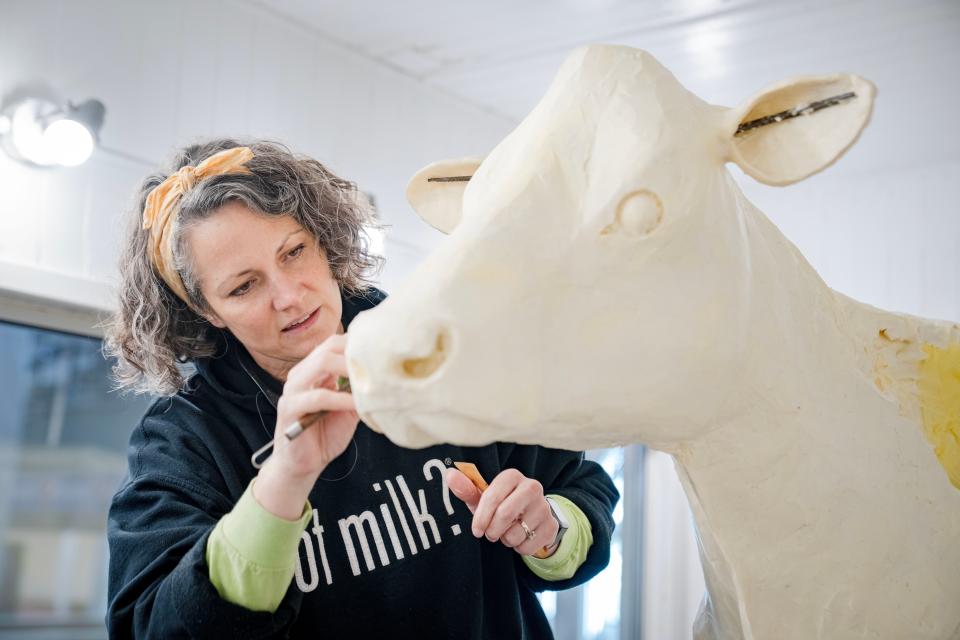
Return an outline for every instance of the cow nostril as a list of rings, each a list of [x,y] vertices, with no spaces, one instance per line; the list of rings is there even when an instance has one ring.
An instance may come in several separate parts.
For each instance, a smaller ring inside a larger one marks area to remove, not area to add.
[[[424,357],[416,358],[409,358],[402,361],[401,366],[405,375],[410,378],[420,379],[428,377],[437,371],[442,365],[446,359],[448,346],[448,341],[442,332],[437,335],[435,346],[431,353]]]

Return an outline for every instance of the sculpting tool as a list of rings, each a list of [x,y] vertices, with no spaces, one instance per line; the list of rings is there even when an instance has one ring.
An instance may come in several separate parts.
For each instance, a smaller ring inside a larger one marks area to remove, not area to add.
[[[801,105],[769,115],[754,119],[740,124],[734,136],[738,136],[758,127],[770,125],[801,116],[812,114],[823,109],[837,105],[856,97],[856,92],[847,92]]]
[[[315,424],[324,416],[329,412],[325,410],[320,411],[308,414],[295,421],[284,429],[284,436],[291,441],[295,439],[308,428]],[[268,443],[256,451],[251,458],[251,462],[254,468],[260,469],[269,457],[267,456],[261,460],[262,456],[273,448],[274,441],[272,438]],[[343,392],[351,392],[351,388],[349,379],[343,376],[339,376],[336,385],[336,390]]]
[[[482,494],[489,486],[479,471],[475,464],[466,462],[453,462],[454,466],[469,479]],[[551,552],[545,546],[533,554],[535,558],[543,559],[550,556]]]

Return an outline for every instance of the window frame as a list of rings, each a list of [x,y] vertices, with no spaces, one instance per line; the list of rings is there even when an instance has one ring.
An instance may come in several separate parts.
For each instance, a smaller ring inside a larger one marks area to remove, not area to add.
[[[110,287],[105,283],[33,267],[0,261],[0,321],[26,327],[59,332],[85,338],[104,339],[102,323],[109,314],[108,300],[111,294]],[[5,623],[0,633],[55,636],[68,632],[74,637],[83,639],[106,638],[106,628],[101,624],[90,621],[47,620],[42,617],[36,620],[26,619],[21,621]]]
[[[111,288],[104,282],[86,278],[72,276],[31,266],[0,261],[0,320],[43,329],[49,329],[99,339],[103,338],[102,321],[106,319],[110,309]]]

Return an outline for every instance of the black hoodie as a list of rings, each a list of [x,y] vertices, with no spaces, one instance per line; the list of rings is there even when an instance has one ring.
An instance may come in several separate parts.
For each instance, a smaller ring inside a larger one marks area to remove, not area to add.
[[[277,395],[283,390],[280,383],[264,372],[230,333],[221,334],[217,357],[201,359],[185,390],[153,403],[131,436],[128,452],[128,475],[112,502],[107,523],[110,552],[108,626],[110,638],[444,638],[473,639],[552,638],[551,630],[533,592],[568,588],[587,581],[607,565],[613,528],[612,511],[619,496],[606,472],[577,452],[501,443],[481,447],[435,446],[419,450],[403,449],[361,423],[350,447],[324,471],[309,496],[315,515],[302,537],[296,574],[276,613],[254,612],[221,599],[211,582],[205,558],[206,540],[219,519],[231,510],[256,474],[249,457],[272,437],[277,413],[249,374]],[[512,549],[471,536],[469,509],[446,490],[441,474],[453,460],[473,461],[488,480],[510,467],[540,481],[548,493],[562,495],[577,504],[591,522],[594,540],[586,560],[570,581],[547,582],[534,575]],[[366,297],[343,297],[343,325],[383,300],[383,294],[373,289]]]

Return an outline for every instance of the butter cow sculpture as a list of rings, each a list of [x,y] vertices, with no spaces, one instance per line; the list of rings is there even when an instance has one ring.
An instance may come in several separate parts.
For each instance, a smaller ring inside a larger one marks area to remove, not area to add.
[[[707,590],[694,630],[696,638],[812,639],[817,638],[960,638],[960,326],[875,310],[829,289],[794,246],[743,195],[724,166],[730,160],[760,182],[786,186],[831,165],[855,140],[870,117],[875,88],[857,76],[843,74],[795,79],[775,85],[734,110],[710,105],[688,92],[650,54],[626,47],[592,46],[572,53],[537,108],[485,159],[433,164],[413,178],[408,196],[424,218],[450,235],[387,301],[352,324],[347,357],[357,406],[366,423],[404,446],[421,447],[444,441],[470,446],[501,440],[577,449],[641,442],[672,454],[696,520]],[[849,93],[854,96],[818,112],[739,132],[740,125],[795,106]]]

